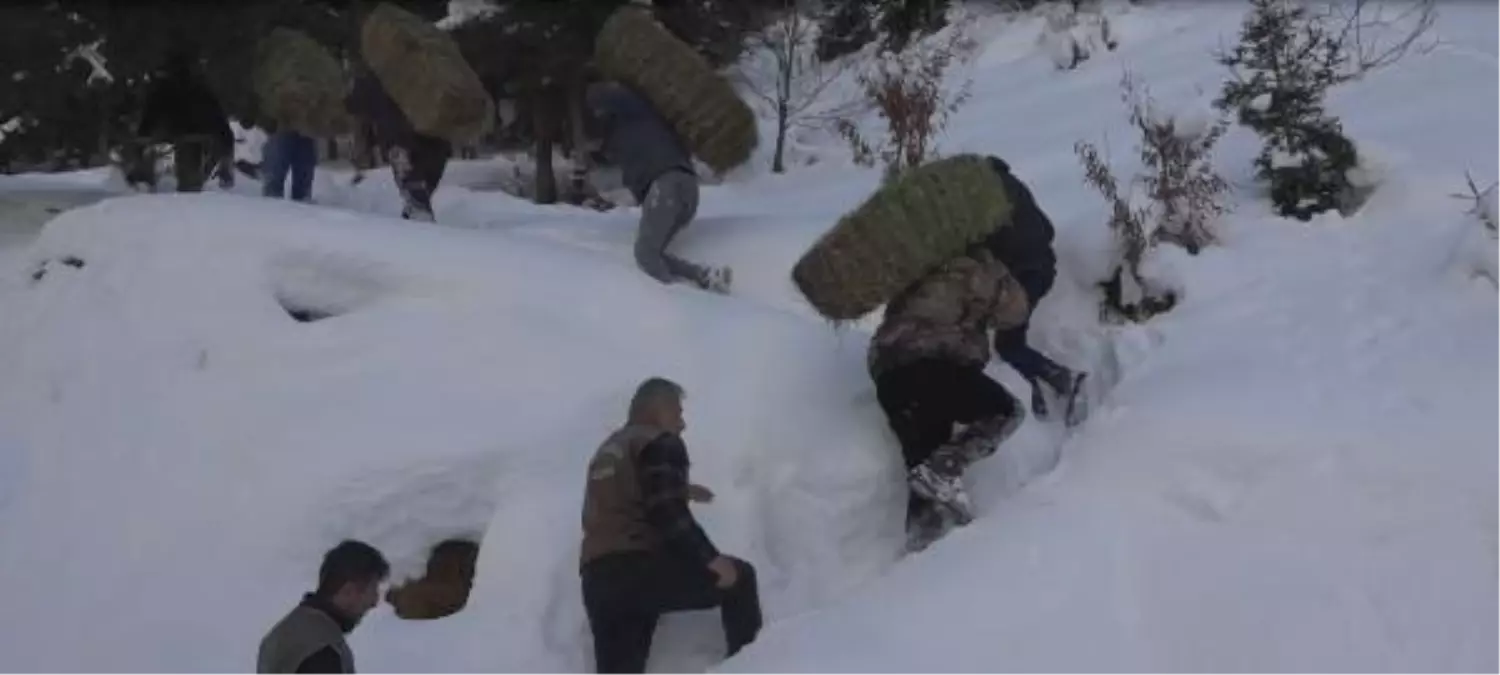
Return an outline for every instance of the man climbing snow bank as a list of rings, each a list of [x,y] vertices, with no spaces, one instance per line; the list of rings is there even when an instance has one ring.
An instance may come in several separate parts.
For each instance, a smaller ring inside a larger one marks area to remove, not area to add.
[[[685,280],[707,290],[726,294],[731,284],[731,271],[727,268],[711,268],[684,260],[667,252],[668,245],[695,217],[699,199],[699,181],[684,143],[647,100],[619,83],[605,82],[591,85],[587,91],[587,101],[604,134],[603,150],[609,160],[621,168],[625,185],[641,205],[642,211],[635,247],[635,261],[644,272],[663,283]]]
[[[757,637],[762,621],[755,570],[748,562],[720,554],[689,511],[688,501],[712,501],[712,492],[688,482],[689,459],[680,435],[685,428],[682,411],[683,392],[679,384],[653,377],[640,385],[631,402],[627,425],[606,439],[590,463],[582,520],[581,575],[583,598],[593,638],[598,673],[644,673],[658,619],[663,613],[720,607],[729,656],[734,654]]]
[[[1050,413],[1039,384],[1046,383],[1063,407],[1064,421],[1070,427],[1081,422],[1088,410],[1079,396],[1084,376],[1056,363],[1029,345],[1028,334],[1030,315],[1052,286],[1056,275],[1056,256],[1052,247],[1055,231],[1051,222],[1037,204],[1030,190],[1010,171],[1010,167],[998,157],[991,156],[986,159],[1000,176],[1012,205],[1012,215],[1008,227],[997,228],[986,244],[996,259],[1005,265],[1025,292],[1028,313],[1017,326],[995,331],[994,344],[996,354],[1026,379],[1032,388],[1032,410],[1040,418],[1046,419]]]
[[[910,550],[920,550],[955,524],[967,524],[973,517],[971,504],[962,482],[964,470],[977,460],[990,456],[1024,419],[1024,409],[1011,393],[983,372],[991,357],[989,330],[1010,330],[1025,323],[1028,311],[1025,290],[983,244],[976,244],[965,254],[948,261],[892,299],[869,347],[868,364],[878,399],[901,446],[908,473],[909,494],[907,522]],[[967,425],[955,436],[954,424]]]

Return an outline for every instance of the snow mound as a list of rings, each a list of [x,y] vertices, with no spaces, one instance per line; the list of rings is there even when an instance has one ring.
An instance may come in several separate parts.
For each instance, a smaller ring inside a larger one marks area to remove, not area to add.
[[[0,336],[0,408],[8,438],[0,560],[0,592],[26,614],[7,613],[3,632],[7,667],[44,669],[219,670],[251,664],[256,638],[308,586],[323,551],[343,537],[363,537],[390,555],[398,577],[419,574],[427,548],[452,535],[483,538],[475,594],[464,613],[442,622],[444,651],[432,651],[433,628],[401,622],[382,610],[353,637],[363,665],[384,669],[586,669],[587,643],[576,581],[579,491],[588,456],[618,422],[634,385],[651,374],[673,377],[686,386],[696,479],[716,489],[720,500],[698,511],[720,546],[758,563],[772,618],[823,602],[890,563],[900,537],[899,465],[862,372],[863,343],[778,312],[681,288],[665,289],[628,266],[609,264],[593,253],[524,238],[452,230],[233,195],[126,197],[71,211],[51,222],[28,255],[32,261],[76,256],[84,267],[63,266],[14,293]],[[707,666],[721,647],[708,638],[659,655],[666,667]],[[137,618],[88,623],[89,650],[66,649],[82,615]],[[289,318],[286,304],[315,309],[328,316],[310,323]],[[236,607],[212,623],[201,620],[203,606]]]

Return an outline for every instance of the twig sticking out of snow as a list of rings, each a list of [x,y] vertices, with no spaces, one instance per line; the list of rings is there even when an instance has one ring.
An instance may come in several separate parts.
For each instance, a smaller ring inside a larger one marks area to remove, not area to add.
[[[1453,198],[1473,201],[1473,206],[1467,213],[1479,219],[1492,237],[1497,237],[1497,220],[1500,220],[1500,207],[1497,207],[1497,187],[1500,183],[1493,182],[1483,190],[1479,189],[1470,172],[1466,171],[1465,176],[1469,194],[1453,193]]]

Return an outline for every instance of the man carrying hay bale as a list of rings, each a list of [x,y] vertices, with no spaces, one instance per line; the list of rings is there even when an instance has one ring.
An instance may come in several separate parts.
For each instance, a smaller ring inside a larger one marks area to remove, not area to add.
[[[908,474],[909,493],[907,523],[910,550],[920,550],[955,524],[962,525],[972,520],[972,507],[962,481],[963,472],[971,463],[991,455],[1026,417],[1019,401],[1002,385],[983,372],[991,357],[989,330],[1009,330],[1024,324],[1028,311],[1025,292],[1006,267],[980,242],[924,276],[892,299],[869,347],[868,365],[882,409],[901,445]],[[953,432],[956,423],[966,426],[958,435]]]
[[[349,112],[366,121],[374,131],[382,152],[387,157],[403,200],[402,219],[435,222],[432,200],[453,150],[447,140],[418,133],[402,110],[384,88],[374,73],[364,63],[356,63],[353,87],[345,102]]]
[[[616,81],[591,84],[586,96],[589,107],[604,132],[603,150],[610,161],[621,168],[625,184],[641,205],[642,211],[635,246],[635,260],[646,274],[665,284],[686,280],[710,292],[728,293],[733,273],[728,267],[712,268],[684,260],[667,252],[668,244],[692,221],[698,207],[699,183],[689,154],[680,138],[648,101]]]
[[[1046,383],[1063,407],[1065,425],[1071,427],[1081,423],[1087,411],[1080,396],[1085,373],[1077,373],[1051,360],[1028,345],[1029,314],[1050,290],[1056,275],[1056,256],[1052,248],[1054,229],[1050,221],[1037,204],[1030,190],[1010,171],[1010,167],[998,157],[990,156],[986,159],[1000,176],[1013,205],[1011,222],[1008,227],[998,228],[987,241],[987,246],[997,259],[1005,264],[1025,291],[1028,309],[1028,319],[1008,330],[997,330],[994,337],[994,347],[997,355],[1026,379],[1032,388],[1032,410],[1040,418],[1049,418],[1049,410],[1040,385]]]
[[[172,142],[178,192],[200,192],[211,169],[215,171],[223,188],[231,187],[233,183],[232,169],[234,137],[222,106],[193,66],[193,56],[187,47],[179,45],[170,50],[161,69],[154,73],[138,129],[138,136],[151,145],[162,142]]]
[[[301,202],[309,201],[318,159],[317,138],[332,138],[348,131],[351,123],[344,105],[345,74],[339,62],[313,38],[297,30],[286,27],[276,27],[257,46],[253,76],[254,91],[261,107],[262,127],[268,136],[263,148],[262,171],[262,192],[265,197],[280,198],[284,197],[288,175],[292,180],[291,199]]]

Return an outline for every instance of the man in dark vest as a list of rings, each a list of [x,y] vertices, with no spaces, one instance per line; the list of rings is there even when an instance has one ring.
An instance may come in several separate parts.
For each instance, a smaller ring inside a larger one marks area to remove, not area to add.
[[[682,411],[683,389],[669,380],[654,377],[641,384],[632,399],[627,424],[604,441],[590,463],[582,518],[581,576],[584,602],[592,633],[598,673],[644,673],[658,617],[667,612],[719,608],[730,656],[757,637],[762,621],[755,570],[748,562],[720,554],[689,511],[688,500],[708,502],[713,493],[688,481],[689,458],[680,435],[685,428]]]
[[[367,612],[378,604],[380,586],[389,574],[389,565],[380,552],[367,544],[356,541],[344,541],[327,553],[320,568],[318,586],[315,592],[305,596],[300,604],[270,630],[259,645],[257,673],[355,673],[354,657],[344,637],[355,628]]]

